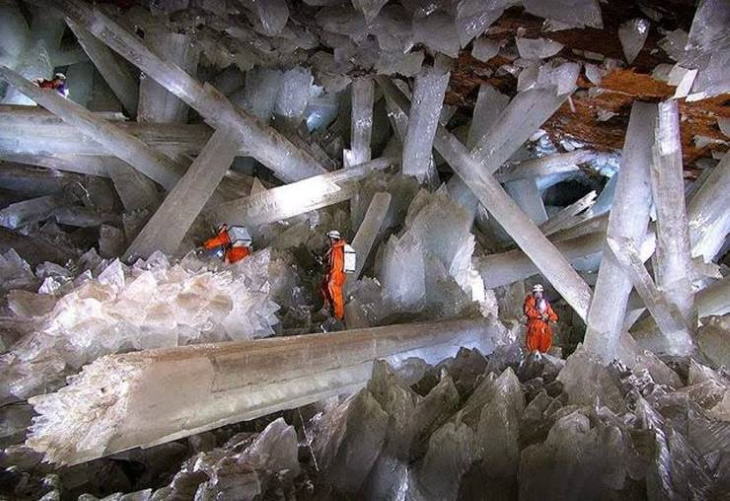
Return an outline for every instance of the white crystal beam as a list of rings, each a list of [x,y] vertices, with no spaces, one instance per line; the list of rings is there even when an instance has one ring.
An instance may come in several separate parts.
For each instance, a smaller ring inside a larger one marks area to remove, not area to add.
[[[565,153],[559,153],[535,159],[526,160],[519,163],[502,167],[495,173],[495,177],[501,182],[506,182],[519,179],[526,179],[558,174],[576,172],[580,171],[578,164],[585,163],[595,156],[595,153],[589,150],[574,150],[576,151]]]
[[[705,181],[688,201],[687,209],[693,256],[701,256],[708,262],[713,260],[722,247],[730,228],[730,210],[728,200],[728,188],[730,184],[730,155],[726,154],[714,168]]]
[[[678,106],[677,101],[671,100],[659,103],[654,143],[651,176],[653,198],[656,211],[656,261],[654,269],[657,287],[664,293],[667,301],[677,307],[682,315],[685,324],[691,326],[696,323],[696,312],[694,306],[694,294],[692,289],[693,267],[690,245],[690,239],[684,194],[683,169]]]
[[[82,133],[103,146],[119,158],[125,161],[167,189],[172,188],[179,178],[182,169],[168,157],[156,151],[140,140],[124,132],[111,123],[99,118],[81,106],[65,98],[56,92],[41,89],[11,70],[5,67],[0,67],[0,78],[22,91],[26,95],[76,128]]]
[[[585,220],[586,216],[578,216],[582,213],[590,208],[595,202],[597,194],[595,191],[592,191],[572,204],[564,208],[555,214],[542,224],[540,226],[541,231],[547,236],[551,235],[557,232],[574,227]]]
[[[505,183],[504,188],[507,192],[517,204],[536,224],[540,225],[547,221],[548,217],[545,208],[541,194],[537,187],[535,179],[519,179]]]
[[[350,199],[357,191],[357,181],[368,175],[371,171],[384,169],[395,163],[392,159],[380,158],[366,163],[281,186],[235,200],[223,203],[213,208],[213,218],[233,224],[253,226],[275,222]]]
[[[529,139],[532,135],[546,120],[552,116],[567,98],[569,94],[556,95],[556,87],[551,87],[527,90],[517,94],[499,116],[494,127],[477,140],[472,152],[474,159],[481,164],[487,172],[493,173],[523,144]]]
[[[363,220],[351,244],[355,250],[357,258],[356,265],[356,270],[348,284],[353,284],[360,275],[376,240],[389,209],[391,200],[391,195],[386,192],[378,192],[373,197]]]
[[[645,267],[637,250],[631,241],[627,239],[618,239],[608,236],[606,243],[612,255],[623,269],[635,288],[663,334],[667,342],[666,348],[668,353],[675,355],[687,355],[691,353],[693,345],[690,335],[690,328],[675,305],[666,301],[665,296],[657,288]]]
[[[715,282],[698,292],[696,302],[697,303],[698,315],[701,318],[713,315],[723,315],[730,312],[730,275],[722,279]]]
[[[133,168],[128,164],[116,158],[109,158],[104,160],[104,166],[109,177],[110,177],[126,211],[132,211],[141,209],[154,207],[158,205],[160,198],[156,187],[152,181]]]
[[[489,84],[484,83],[480,87],[474,109],[471,123],[469,129],[466,146],[471,150],[477,144],[478,140],[485,136],[498,122],[497,121],[500,115],[509,103],[509,97],[503,94]]]
[[[540,272],[523,250],[516,249],[501,253],[493,254],[478,258],[477,267],[483,279],[485,287],[489,289],[510,284],[529,277]],[[594,265],[591,256],[600,256],[605,240],[605,233],[597,232],[575,238],[558,242],[554,244],[557,249],[565,258],[569,260],[576,269],[592,269]]]
[[[609,216],[607,235],[614,238],[623,238],[633,242],[641,241],[647,230],[651,200],[650,178],[651,148],[653,141],[653,132],[657,109],[656,105],[645,103],[635,102],[632,107],[622,158],[613,205]],[[604,252],[599,271],[588,318],[584,345],[606,362],[612,361],[617,355],[627,301],[632,288],[631,282],[623,269],[612,254]]]
[[[7,154],[22,155],[94,155],[99,156],[110,155],[109,151],[102,145],[91,138],[79,133],[79,129],[46,110],[36,107],[0,106],[0,152]],[[204,124],[185,125],[181,124],[156,124],[125,121],[120,113],[94,112],[92,116],[100,120],[108,121],[126,133],[134,136],[153,148],[170,156],[189,155],[197,155],[212,134],[212,129]],[[240,154],[245,155],[246,151],[242,149]]]
[[[590,288],[572,267],[568,261],[542,233],[538,228],[517,206],[494,178],[476,158],[449,132],[439,124],[433,144],[438,151],[518,245],[531,259],[546,278],[581,317],[587,316],[591,295]],[[388,78],[378,76],[377,81],[402,109],[408,109],[408,100]],[[552,95],[545,98],[552,104],[556,100]]]
[[[451,72],[445,72],[439,68],[425,68],[416,77],[410,109],[408,116],[408,126],[403,144],[402,171],[404,175],[415,176],[421,183],[426,180],[431,169],[433,142]]]
[[[11,162],[48,168],[63,171],[89,175],[94,175],[104,177],[110,177],[107,168],[107,162],[111,160],[117,160],[113,157],[78,156],[76,155],[22,155],[6,154],[0,150],[0,160]]]
[[[175,64],[164,61],[149,50],[142,40],[125,29],[95,8],[78,0],[32,0],[38,4],[55,6],[75,22],[84,27],[114,50],[141,69],[147,77],[152,78],[199,113],[215,128],[225,128],[233,130],[238,134],[244,147],[249,150],[251,155],[271,170],[286,183],[325,173],[325,169],[312,157],[298,149],[272,128],[264,125],[240,108],[235,106],[224,96],[209,85],[202,85]]]
[[[64,464],[76,464],[137,447],[148,447],[230,424],[301,406],[337,395],[356,391],[369,381],[374,360],[383,359],[397,367],[400,361],[416,355],[431,364],[457,353],[460,347],[478,347],[482,353],[490,353],[499,341],[500,332],[485,319],[396,325],[342,332],[273,338],[251,341],[208,344],[106,356],[85,367],[70,385],[54,393],[37,396],[30,400],[39,415],[26,444],[45,455],[47,461]]]
[[[125,253],[124,260],[135,260],[139,258],[148,258],[153,252],[158,250],[169,255],[174,255],[188,230],[222,179],[232,162],[238,147],[237,138],[224,129],[218,129],[182,178],[167,195],[164,201],[132,243]]]
[[[75,35],[80,44],[104,79],[129,115],[132,116],[136,114],[137,110],[139,84],[124,64],[120,64],[113,52],[89,32],[67,18],[66,22]]]
[[[139,106],[137,110],[137,119],[142,122],[165,123],[186,123],[189,109],[187,105],[151,78],[142,78],[139,87]],[[176,65],[188,73],[196,75],[199,56],[199,52],[194,46],[191,35],[180,33],[173,33],[154,30],[145,32],[145,41],[148,46],[165,61]]]
[[[371,140],[373,120],[374,88],[374,82],[369,78],[356,78],[352,83],[351,143],[351,147],[350,151],[348,165],[357,165],[371,160]]]

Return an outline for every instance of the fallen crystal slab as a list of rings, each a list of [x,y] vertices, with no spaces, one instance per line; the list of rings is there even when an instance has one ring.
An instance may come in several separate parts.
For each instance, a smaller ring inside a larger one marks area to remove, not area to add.
[[[380,158],[366,163],[270,189],[261,193],[223,203],[213,208],[213,216],[217,219],[234,224],[253,226],[279,221],[323,207],[347,200],[354,196],[357,191],[356,181],[363,178],[374,170],[383,170],[394,163],[390,158]]]
[[[314,334],[254,342],[215,344],[107,356],[84,368],[71,384],[58,392],[35,397],[31,402],[41,415],[35,422],[28,443],[36,449],[45,452],[47,460],[67,464],[73,464],[147,444],[165,442],[231,423],[251,419],[283,409],[297,407],[360,388],[368,381],[374,359],[384,358],[398,367],[398,361],[420,355],[432,363],[456,352],[459,345],[480,346],[480,351],[489,352],[490,337],[496,332],[485,320],[458,320],[454,321],[390,326],[343,333]],[[150,401],[157,402],[169,393],[168,378],[176,379],[176,398],[167,398],[165,407],[150,407]],[[337,460],[332,466],[345,474],[349,465],[361,471],[363,465]],[[182,430],[177,419],[181,412],[193,417]],[[398,342],[385,344],[376,340],[388,338],[397,333]],[[337,477],[348,486],[358,478]],[[363,447],[362,443],[350,442],[349,449]],[[64,443],[84,444],[71,450]],[[99,413],[89,413],[93,409],[104,409]],[[251,358],[252,349],[258,354]]]
[[[265,33],[270,36],[276,35],[280,33],[287,23],[289,15],[289,11],[285,0],[272,0],[264,2],[256,2],[254,5],[260,21]]]
[[[35,198],[12,204],[0,211],[0,225],[12,229],[16,229],[29,224],[47,219],[63,202],[59,197],[51,195]]]

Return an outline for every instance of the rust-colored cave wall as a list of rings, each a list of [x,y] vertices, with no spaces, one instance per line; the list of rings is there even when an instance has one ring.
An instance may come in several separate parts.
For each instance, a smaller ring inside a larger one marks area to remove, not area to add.
[[[653,78],[651,73],[658,64],[675,64],[657,45],[663,36],[657,28],[671,29],[680,28],[688,30],[694,10],[691,2],[675,0],[667,2],[653,2],[648,4],[665,15],[659,23],[652,22],[647,42],[639,55],[630,67],[616,69],[604,77],[597,89],[582,73],[578,81],[578,89],[572,97],[572,104],[566,103],[545,125],[545,129],[554,139],[569,136],[591,144],[596,149],[622,148],[631,104],[636,99],[654,102],[674,96],[675,88]],[[623,55],[617,32],[619,24],[627,20],[644,15],[633,2],[614,1],[602,5],[604,28],[600,30],[591,28],[549,32],[541,32],[543,20],[527,14],[520,8],[510,8],[488,32],[490,38],[511,44],[519,29],[522,35],[529,38],[540,37],[552,39],[566,45],[558,55],[570,61],[595,64],[601,62],[586,58],[582,51],[589,51],[623,61]],[[698,148],[693,137],[701,136],[728,141],[717,125],[717,117],[730,118],[730,94],[694,102],[680,100],[681,130],[685,167],[688,177],[694,177],[697,172],[693,164],[699,158],[712,156],[712,151],[727,151],[727,146],[720,144],[711,144]],[[471,115],[480,83],[489,83],[505,93],[512,95],[516,93],[517,79],[509,74],[497,74],[497,69],[511,61],[499,55],[484,63],[472,57],[468,46],[460,55],[454,66],[446,103],[459,106],[466,117]],[[598,119],[601,110],[617,114],[604,122]]]

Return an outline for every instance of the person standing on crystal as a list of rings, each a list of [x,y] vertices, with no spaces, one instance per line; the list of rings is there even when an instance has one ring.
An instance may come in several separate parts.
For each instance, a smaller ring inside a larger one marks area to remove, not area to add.
[[[218,226],[216,236],[205,241],[202,246],[205,251],[210,254],[223,259],[226,264],[233,264],[243,259],[251,254],[251,248],[252,240],[246,228],[238,226],[234,226],[229,229],[228,225],[224,223]]]
[[[337,230],[332,230],[327,233],[330,243],[330,247],[325,255],[326,263],[326,273],[321,288],[321,292],[326,306],[330,306],[333,317],[340,321],[344,319],[344,285],[346,280],[345,259],[345,254],[347,245],[345,241]]]
[[[43,89],[50,89],[55,90],[67,99],[69,92],[66,86],[66,76],[62,73],[56,73],[53,79],[49,80],[45,79],[35,79],[34,82],[36,85]]]
[[[553,334],[549,322],[557,322],[558,318],[551,306],[543,294],[544,290],[542,284],[537,284],[533,287],[532,294],[527,295],[524,302],[523,309],[524,313],[527,317],[527,332],[526,343],[529,351],[537,351],[545,353],[551,348]]]

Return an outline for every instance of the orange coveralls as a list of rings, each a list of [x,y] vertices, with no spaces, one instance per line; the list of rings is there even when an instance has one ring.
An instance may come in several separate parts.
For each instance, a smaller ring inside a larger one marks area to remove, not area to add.
[[[546,309],[542,314],[537,307],[537,301],[533,294],[529,294],[525,299],[523,309],[524,313],[527,317],[527,332],[526,343],[529,351],[537,350],[543,353],[549,351],[552,345],[552,338],[553,334],[550,326],[548,322],[549,321],[556,322],[558,318],[548,301],[545,299]],[[542,317],[543,314],[547,315],[548,321],[544,321]]]
[[[227,228],[219,232],[216,236],[211,238],[207,240],[203,243],[203,247],[207,250],[212,250],[221,247],[227,248],[231,243],[230,237]]]
[[[346,275],[344,271],[344,251],[345,241],[341,239],[332,244],[326,256],[328,259],[328,270],[323,282],[321,289],[326,304],[330,305],[333,311],[333,316],[339,320],[344,320],[344,296],[343,289],[346,279]]]
[[[245,247],[231,247],[226,250],[224,259],[226,263],[231,264],[235,263],[243,259],[251,254],[250,248],[243,246]]]

